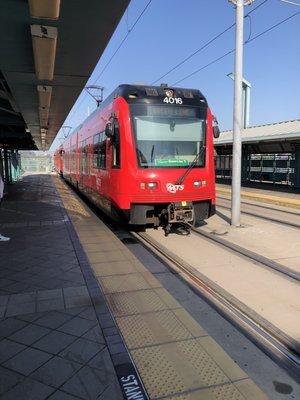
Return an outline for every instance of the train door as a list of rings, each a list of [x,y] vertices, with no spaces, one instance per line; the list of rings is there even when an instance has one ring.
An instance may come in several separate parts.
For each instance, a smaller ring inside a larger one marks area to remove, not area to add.
[[[93,184],[93,188],[97,197],[97,201],[101,207],[110,213],[110,208],[108,200],[107,200],[109,196],[108,192],[109,184],[109,174],[107,160],[107,138],[104,131],[102,131],[93,136],[93,168],[95,172],[95,176],[92,177],[95,178],[95,182]]]
[[[120,139],[120,131],[119,124],[117,118],[114,118],[113,135],[111,139],[110,138],[109,155],[110,176],[110,180],[111,186],[110,184],[111,197],[113,198],[118,195],[119,191],[119,185],[120,173],[119,173],[121,165],[120,146],[121,146]]]
[[[87,175],[87,167],[88,159],[87,161],[88,156],[87,151],[87,140],[85,140],[80,143],[79,152],[79,186],[84,189],[87,185],[86,179]]]

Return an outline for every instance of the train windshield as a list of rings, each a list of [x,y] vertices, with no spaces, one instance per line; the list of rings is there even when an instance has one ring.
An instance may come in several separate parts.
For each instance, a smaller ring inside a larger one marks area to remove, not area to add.
[[[205,164],[205,151],[204,151],[206,131],[206,110],[199,107],[182,106],[160,105],[142,105],[136,104],[132,106],[132,118],[137,150],[137,156],[140,167],[145,168],[187,168],[192,164],[197,154],[199,155],[193,167],[203,167]]]

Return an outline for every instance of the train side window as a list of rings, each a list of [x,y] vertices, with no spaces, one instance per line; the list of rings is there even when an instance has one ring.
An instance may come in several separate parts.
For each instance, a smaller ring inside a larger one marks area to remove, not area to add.
[[[106,138],[103,131],[94,136],[93,141],[93,164],[94,168],[106,169]]]
[[[72,172],[75,173],[76,171],[76,145],[73,145],[71,151],[71,162]]]
[[[94,168],[98,168],[98,163],[99,145],[99,134],[96,134],[93,138],[93,166]]]
[[[114,133],[112,147],[112,167],[115,168],[120,168],[120,137],[119,124],[117,120],[116,121],[114,125]]]
[[[103,141],[103,142],[99,144],[99,150],[98,163],[98,167],[102,169],[106,169],[106,141]]]

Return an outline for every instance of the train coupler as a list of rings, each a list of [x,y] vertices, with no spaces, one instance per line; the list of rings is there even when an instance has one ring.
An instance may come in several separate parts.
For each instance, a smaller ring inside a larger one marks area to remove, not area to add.
[[[161,216],[162,226],[165,232],[165,236],[168,236],[172,229],[172,227],[176,227],[178,232],[178,233],[188,235],[190,232],[189,224],[190,226],[194,220],[194,208],[192,203],[183,201],[183,202],[170,203],[167,208],[167,209],[162,212]]]

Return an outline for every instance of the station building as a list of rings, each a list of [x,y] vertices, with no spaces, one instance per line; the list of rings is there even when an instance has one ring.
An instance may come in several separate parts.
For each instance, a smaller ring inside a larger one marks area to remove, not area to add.
[[[300,189],[300,120],[295,120],[250,127],[246,129],[242,130],[242,183],[256,182],[271,183],[275,185],[289,186],[296,189]],[[216,174],[217,180],[224,182],[231,180],[232,168],[232,153],[233,131],[224,131],[214,142],[216,153]]]

